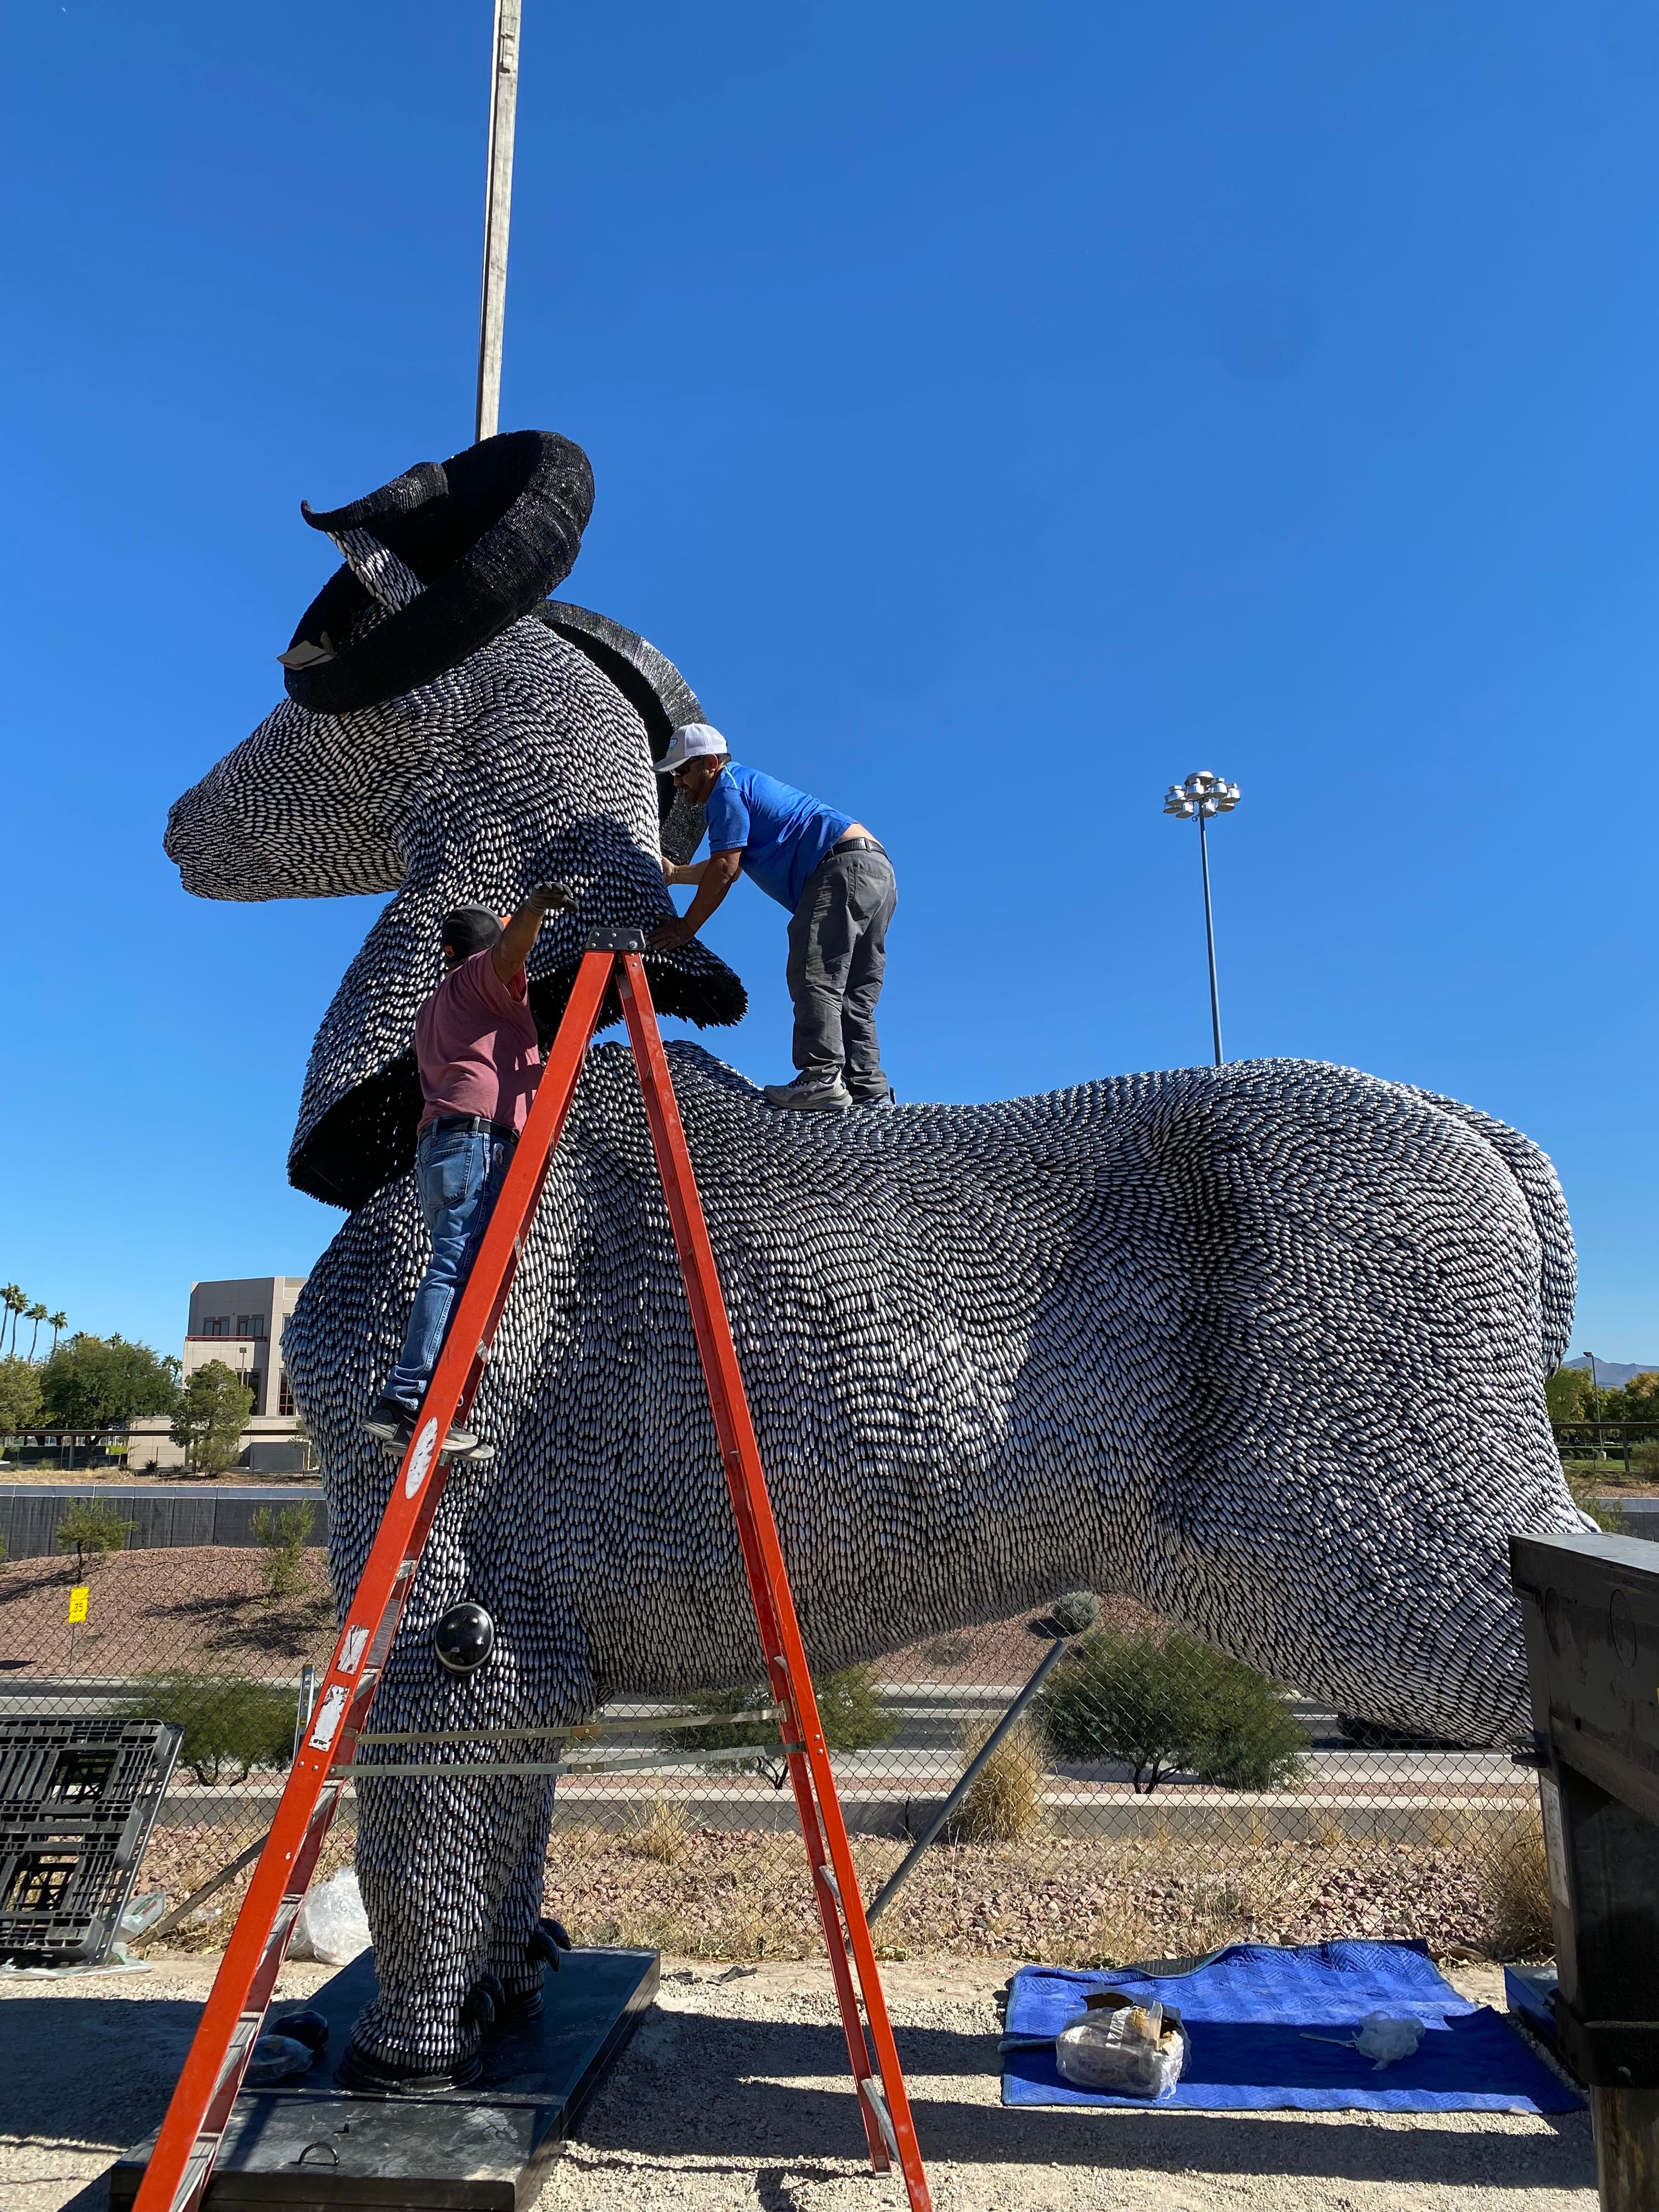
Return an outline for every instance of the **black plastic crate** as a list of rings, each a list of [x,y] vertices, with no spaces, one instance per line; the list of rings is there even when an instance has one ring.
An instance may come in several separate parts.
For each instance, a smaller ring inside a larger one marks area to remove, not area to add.
[[[9,1718],[0,1724],[0,1955],[50,1964],[100,1960],[109,1951],[177,1757],[183,1733],[172,1724],[77,1716]]]

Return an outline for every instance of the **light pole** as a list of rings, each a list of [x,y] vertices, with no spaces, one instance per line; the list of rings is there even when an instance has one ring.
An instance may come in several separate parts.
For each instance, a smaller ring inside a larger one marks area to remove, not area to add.
[[[1240,787],[1206,769],[1190,774],[1183,783],[1170,785],[1164,803],[1164,812],[1181,819],[1197,817],[1199,827],[1215,1066],[1224,1064],[1206,824],[1209,817],[1231,811],[1240,802]]]

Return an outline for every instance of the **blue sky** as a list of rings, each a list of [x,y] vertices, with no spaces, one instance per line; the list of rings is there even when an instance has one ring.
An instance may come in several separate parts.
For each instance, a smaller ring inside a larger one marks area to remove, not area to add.
[[[1649,793],[1659,513],[1651,423],[1659,321],[1659,12],[1630,0],[952,4],[526,4],[501,422],[561,429],[589,451],[599,500],[568,595],[641,629],[678,661],[738,753],[848,807],[888,842],[900,877],[883,1038],[901,1097],[981,1099],[1208,1056],[1195,836],[1158,811],[1169,780],[1210,765],[1244,787],[1213,846],[1228,1053],[1329,1058],[1457,1095],[1528,1130],[1557,1160],[1581,1243],[1580,1346],[1614,1360],[1659,1356]],[[283,0],[283,5],[12,0],[3,36],[6,905],[0,1271],[85,1327],[177,1346],[191,1279],[307,1269],[339,1218],[285,1187],[284,1160],[310,1036],[374,902],[215,905],[185,898],[159,845],[168,804],[275,702],[277,652],[330,565],[297,503],[334,505],[471,437],[489,0]],[[711,1042],[759,1080],[788,1072],[782,913],[742,884],[708,932],[751,988],[749,1021]]]

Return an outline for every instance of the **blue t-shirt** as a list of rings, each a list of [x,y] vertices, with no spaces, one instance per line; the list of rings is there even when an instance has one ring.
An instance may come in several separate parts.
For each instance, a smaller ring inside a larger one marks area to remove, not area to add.
[[[741,848],[741,867],[762,890],[794,913],[806,881],[855,819],[767,775],[732,762],[717,779],[706,805],[706,824],[710,854]]]

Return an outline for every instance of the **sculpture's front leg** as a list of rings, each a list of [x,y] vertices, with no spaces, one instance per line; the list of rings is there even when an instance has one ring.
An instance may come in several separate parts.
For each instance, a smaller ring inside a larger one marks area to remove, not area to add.
[[[416,2087],[428,2076],[465,2081],[478,2071],[482,2027],[472,1994],[483,1974],[494,1969],[512,1996],[524,2000],[540,1983],[541,1966],[526,1959],[525,1948],[539,1911],[542,1868],[551,1810],[551,1791],[543,1777],[360,1780],[356,1869],[374,1938],[377,1996],[355,2024],[343,2080],[349,2086]],[[527,1869],[534,1859],[534,1905],[526,1909]],[[491,1746],[467,1747],[468,1760],[489,1758]]]

